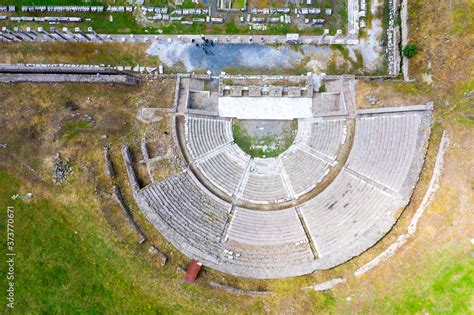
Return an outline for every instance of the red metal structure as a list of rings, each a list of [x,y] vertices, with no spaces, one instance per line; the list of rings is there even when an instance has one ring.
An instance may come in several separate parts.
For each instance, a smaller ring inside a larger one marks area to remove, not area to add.
[[[188,283],[194,283],[202,266],[202,263],[199,262],[194,259],[193,259],[184,278],[184,281]]]

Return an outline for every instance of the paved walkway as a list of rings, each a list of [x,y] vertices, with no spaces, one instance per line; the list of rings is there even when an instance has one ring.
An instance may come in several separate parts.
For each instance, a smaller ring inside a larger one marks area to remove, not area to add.
[[[4,27],[0,33],[0,41],[60,41],[64,42],[68,41],[75,42],[115,42],[134,43],[153,42],[164,43],[177,42],[190,43],[194,41],[199,42],[203,42],[201,35],[151,35],[141,34],[137,35],[131,34],[127,35],[113,34],[97,34],[93,32],[84,32],[77,30],[69,30],[64,29],[53,32],[49,32],[41,28],[37,30],[28,29],[22,30],[17,28],[13,29],[8,29]],[[216,43],[249,43],[288,44],[287,35],[206,35],[206,39],[212,40]],[[324,45],[339,44],[358,45],[359,41],[356,34],[350,34],[348,35],[341,34],[337,35],[300,35],[298,43]]]

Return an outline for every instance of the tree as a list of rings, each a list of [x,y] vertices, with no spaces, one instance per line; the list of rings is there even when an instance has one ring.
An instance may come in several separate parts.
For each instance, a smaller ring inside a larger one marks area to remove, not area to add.
[[[407,44],[402,50],[403,57],[404,56],[408,58],[409,58],[413,57],[416,54],[417,50],[417,46],[414,44]]]

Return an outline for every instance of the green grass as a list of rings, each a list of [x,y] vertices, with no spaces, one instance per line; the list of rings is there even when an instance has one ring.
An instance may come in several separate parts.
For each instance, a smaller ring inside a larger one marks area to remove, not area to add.
[[[232,3],[232,8],[235,9],[240,9],[244,8],[245,2],[245,0],[234,0]]]
[[[279,155],[290,147],[294,140],[295,132],[294,132],[297,128],[297,122],[296,120],[292,122],[291,130],[288,130],[282,138],[276,135],[271,134],[264,137],[257,137],[249,135],[244,126],[238,121],[234,121],[232,125],[232,129],[235,143],[246,153],[253,157],[265,158],[274,157]],[[264,151],[264,146],[269,147]]]
[[[453,25],[450,31],[455,34],[466,35],[473,32],[474,28],[474,22],[472,17],[474,16],[474,1],[467,1],[467,3],[457,2],[453,3],[454,8]]]
[[[125,12],[121,13],[112,13],[114,14],[106,13],[99,13],[93,16],[92,17],[92,22],[90,25],[96,32],[101,33],[110,33],[114,34],[129,33],[144,33],[145,28],[138,24],[132,14]],[[110,14],[113,18],[113,22],[110,22],[109,18]]]
[[[69,140],[74,138],[78,135],[83,131],[88,130],[92,128],[92,123],[87,121],[77,121],[75,122],[69,122],[64,124],[61,129],[59,134],[61,139],[64,139]]]
[[[15,179],[0,170],[0,187],[1,197],[0,202],[2,210],[11,205],[15,208],[16,271],[15,269],[16,300],[15,311],[19,313],[41,312],[39,313],[91,312],[102,313],[113,310],[120,311],[119,305],[124,305],[122,298],[127,298],[128,302],[143,310],[146,308],[146,303],[141,303],[137,294],[140,290],[124,277],[114,265],[121,260],[113,251],[110,245],[100,238],[98,232],[90,229],[91,224],[85,222],[93,219],[88,204],[84,201],[82,209],[74,206],[56,206],[46,199],[37,196],[35,201],[30,203],[8,200],[9,196],[22,190]],[[1,211],[0,230],[5,231],[5,212]],[[1,238],[3,252],[5,246],[5,238]],[[75,215],[79,220],[70,220]],[[3,262],[0,267],[6,268]],[[140,292],[146,297],[146,292]],[[2,281],[2,287],[6,282]],[[69,213],[70,217],[64,214]]]
[[[386,314],[419,314],[423,313],[436,314],[469,314],[472,310],[474,299],[474,259],[469,257],[469,253],[463,252],[457,257],[448,251],[440,253],[430,261],[428,267],[414,277],[404,282],[401,294],[392,295],[388,294],[373,301],[374,309],[380,309]]]
[[[184,0],[181,6],[178,6],[185,9],[195,8],[198,7],[200,7],[200,6],[196,4],[191,0]]]
[[[382,24],[383,32],[382,39],[385,44],[383,45],[386,46],[387,44],[388,39],[387,36],[387,30],[389,26],[390,14],[390,9],[389,0],[384,0],[383,9],[383,13]]]
[[[338,44],[333,44],[335,45],[331,45],[330,48],[336,51],[339,51],[344,58],[345,59],[347,60],[350,59],[349,55],[349,51],[347,47],[344,46],[346,45]]]
[[[163,34],[199,34],[206,33],[206,25],[203,23],[195,23],[191,25],[186,25],[178,23],[168,23],[168,24],[160,29],[163,31]]]
[[[289,24],[283,24],[279,23],[281,24],[269,25],[266,32],[267,34],[276,35],[282,35],[290,33],[301,33],[301,30],[298,30],[296,27]]]
[[[150,6],[163,7],[168,6],[168,1],[166,0],[145,0],[144,3],[145,6]]]
[[[347,32],[346,28],[348,20],[348,13],[347,2],[341,1],[339,4],[339,9],[337,12],[340,18],[341,27],[340,28],[346,32]]]
[[[226,34],[238,34],[239,32],[239,28],[236,24],[235,22],[229,22],[225,24],[225,30]]]
[[[459,85],[456,91],[452,96],[448,96],[450,105],[450,108],[444,108],[441,113],[441,117],[445,120],[450,121],[454,123],[458,123],[466,127],[470,128],[474,128],[474,103],[473,98],[474,84],[474,80],[470,79],[468,81]]]
[[[413,84],[411,84],[403,82],[404,83],[399,83],[395,85],[395,91],[399,92],[400,93],[405,93],[409,94],[414,95],[420,94],[422,92]]]

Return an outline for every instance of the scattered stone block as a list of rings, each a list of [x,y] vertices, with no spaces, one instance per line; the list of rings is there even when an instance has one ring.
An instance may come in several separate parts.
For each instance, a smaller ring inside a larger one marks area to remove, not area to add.
[[[72,169],[68,161],[62,159],[60,155],[60,153],[57,153],[55,157],[54,163],[53,182],[57,184],[63,183],[67,181],[67,177],[71,172],[72,174]]]
[[[105,145],[103,148],[104,154],[104,159],[106,167],[107,174],[110,178],[114,178],[115,177],[115,173],[111,159],[109,151],[109,145]]]
[[[155,246],[151,245],[148,250],[149,253],[156,257],[157,260],[160,265],[160,266],[164,266],[166,263],[168,259],[168,258],[165,254],[158,250]]]
[[[376,96],[374,95],[368,95],[367,97],[366,95],[366,99],[371,105],[375,105],[376,104],[378,100]]]

